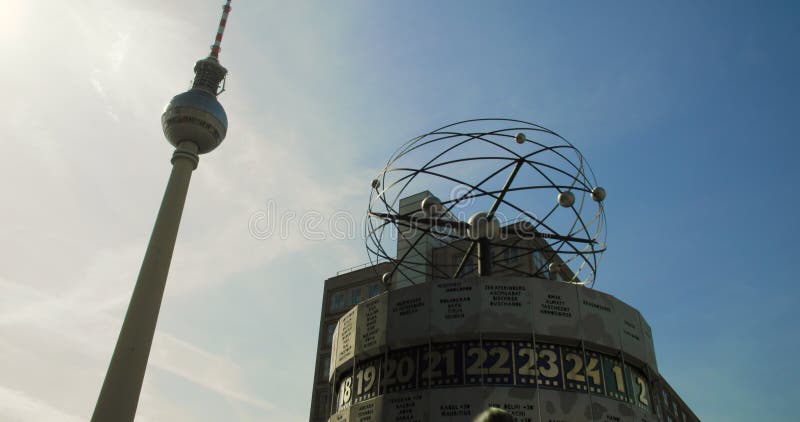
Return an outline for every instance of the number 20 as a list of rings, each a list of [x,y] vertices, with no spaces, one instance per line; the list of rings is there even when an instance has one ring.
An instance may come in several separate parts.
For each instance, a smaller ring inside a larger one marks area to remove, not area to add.
[[[385,385],[392,385],[398,382],[402,384],[410,382],[414,375],[415,367],[414,360],[408,356],[404,356],[400,358],[399,362],[394,359],[387,359]]]

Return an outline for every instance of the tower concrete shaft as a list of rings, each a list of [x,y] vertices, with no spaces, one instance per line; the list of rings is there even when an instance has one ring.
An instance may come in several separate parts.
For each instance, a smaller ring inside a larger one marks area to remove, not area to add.
[[[163,295],[192,171],[196,168],[199,160],[198,154],[205,154],[217,148],[226,136],[228,125],[225,110],[215,97],[222,91],[218,88],[228,71],[218,62],[219,46],[232,3],[227,0],[211,55],[195,64],[195,78],[191,89],[172,98],[161,117],[162,129],[168,141],[176,148],[171,159],[173,166],[139,274],[92,418],[92,422],[130,422],[134,420]]]
[[[96,422],[126,422],[134,420],[167,277],[192,172],[198,165],[197,144],[185,141],[178,145],[172,157],[172,169],[134,290],[91,421]]]

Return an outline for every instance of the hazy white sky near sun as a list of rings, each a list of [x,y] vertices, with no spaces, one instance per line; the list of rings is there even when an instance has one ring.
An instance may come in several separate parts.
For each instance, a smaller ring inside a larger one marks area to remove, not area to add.
[[[0,421],[86,420],[91,413],[169,172],[170,149],[160,132],[159,116],[167,99],[188,87],[194,61],[207,54],[220,11],[218,2],[53,2],[2,2],[2,46],[8,56],[1,74],[6,83],[1,134],[8,148],[1,157],[4,200],[2,235],[4,241],[0,293]],[[137,420],[301,420],[305,418],[313,364],[314,330],[322,275],[363,260],[359,248],[344,244],[319,247],[295,235],[281,241],[255,240],[248,233],[249,216],[264,207],[269,197],[282,206],[330,213],[358,196],[361,179],[369,177],[343,171],[347,163],[324,167],[305,158],[308,147],[297,126],[287,125],[258,105],[263,95],[286,106],[311,99],[276,95],[274,91],[290,89],[284,75],[271,76],[260,46],[241,31],[247,4],[233,6],[232,22],[239,13],[239,30],[234,23],[226,41],[241,44],[237,49],[224,46],[223,62],[232,68],[230,91],[221,97],[232,119],[229,139],[236,139],[237,148],[218,161],[215,154],[202,158],[203,173],[195,173],[164,303],[143,392]],[[256,77],[247,82],[231,58],[236,50],[247,53]],[[289,293],[311,312],[290,314],[293,323],[279,330],[273,326],[299,307],[285,305]],[[325,256],[312,266],[301,266],[300,255],[313,256],[325,250]],[[250,311],[239,313],[240,297],[252,295]],[[306,41],[307,54],[325,57]],[[327,156],[350,155],[345,147]],[[285,371],[283,362],[292,362],[295,372]]]
[[[218,150],[202,157],[192,179],[136,421],[307,421],[323,280],[341,269],[367,261],[360,235],[370,181],[394,149],[409,138],[450,122],[477,117],[507,117],[533,121],[557,131],[581,148],[608,192],[609,246],[596,286],[639,308],[654,328],[660,370],[703,420],[755,420],[764,407],[773,412],[763,420],[788,420],[791,397],[799,396],[795,358],[780,352],[800,347],[789,313],[799,294],[790,267],[798,252],[797,194],[796,136],[789,122],[797,117],[798,80],[796,6],[774,2],[758,7],[726,2],[697,6],[630,3],[494,2],[478,3],[278,2],[234,1],[220,59],[231,72],[226,92],[220,97],[231,121],[227,138]],[[4,89],[0,107],[0,190],[3,194],[0,222],[0,421],[82,421],[91,415],[168,176],[171,148],[161,133],[160,115],[168,99],[189,87],[194,62],[208,54],[222,0],[0,1],[0,80]],[[293,223],[286,238],[255,239],[247,230],[250,219],[271,201],[279,214],[317,212],[326,218],[338,211],[352,212],[358,225],[353,240],[305,240]],[[758,227],[758,245],[743,241],[742,226]],[[764,208],[780,196],[785,206]]]

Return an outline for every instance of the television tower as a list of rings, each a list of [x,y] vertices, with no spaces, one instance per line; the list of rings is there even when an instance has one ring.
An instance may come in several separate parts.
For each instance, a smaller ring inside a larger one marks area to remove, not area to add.
[[[226,0],[217,33],[209,56],[196,62],[194,69],[195,76],[191,89],[174,97],[166,107],[161,119],[163,131],[168,141],[176,148],[171,159],[172,169],[140,271],[129,305],[92,418],[92,422],[125,422],[134,420],[169,268],[192,172],[198,165],[199,155],[213,151],[224,139],[227,129],[227,115],[216,97],[224,90],[224,81],[227,71],[219,62],[220,45],[230,9],[231,0]]]

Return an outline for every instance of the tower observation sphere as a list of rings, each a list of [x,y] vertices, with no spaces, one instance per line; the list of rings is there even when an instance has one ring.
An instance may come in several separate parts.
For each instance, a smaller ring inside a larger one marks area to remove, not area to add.
[[[183,141],[191,141],[197,145],[199,154],[210,152],[220,145],[226,134],[228,124],[225,110],[216,98],[220,84],[228,71],[213,57],[208,57],[197,62],[195,69],[195,79],[191,89],[175,96],[167,105],[162,116],[162,128],[166,138],[175,148]]]

